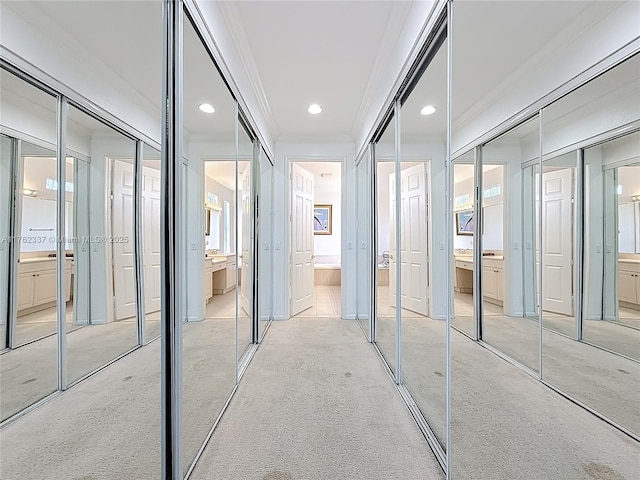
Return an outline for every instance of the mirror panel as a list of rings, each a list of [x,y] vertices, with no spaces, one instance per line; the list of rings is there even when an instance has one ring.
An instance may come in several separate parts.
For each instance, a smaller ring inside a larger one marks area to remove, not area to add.
[[[2,126],[25,136],[28,140],[2,135],[2,185],[2,195],[11,195],[14,201],[2,202],[1,213],[6,242],[1,243],[2,266],[4,270],[3,281],[7,281],[5,294],[9,293],[2,303],[3,347],[8,347],[3,352],[0,364],[2,383],[2,394],[0,398],[0,420],[5,420],[58,389],[57,361],[58,357],[57,280],[56,239],[57,196],[56,121],[57,99],[3,69],[0,69],[0,104]],[[71,269],[66,280],[71,281]],[[10,228],[12,214],[14,228]],[[13,310],[7,301],[13,301]]]
[[[377,212],[376,226],[377,244],[377,266],[376,273],[377,277],[375,339],[377,345],[392,371],[396,372],[396,259],[395,194],[395,121],[392,116],[383,134],[375,145],[376,177],[375,187]]]
[[[186,474],[236,384],[236,218],[238,210],[236,200],[236,131],[237,125],[236,104],[189,18],[185,14],[184,23],[184,149],[186,159],[184,167],[184,199],[186,287],[184,291],[186,304],[185,321],[183,325],[183,469]],[[211,227],[211,212],[217,212],[217,231],[221,238],[212,239],[211,235],[216,229]],[[206,103],[211,105],[215,111],[209,114],[198,107]]]
[[[482,150],[481,206],[482,262],[481,272],[482,292],[482,339],[536,373],[539,369],[540,347],[540,324],[535,316],[525,314],[524,301],[525,288],[531,291],[531,277],[525,277],[523,268],[526,258],[530,258],[535,244],[532,240],[531,217],[536,210],[532,208],[531,167],[522,167],[536,162],[539,157],[539,118],[536,116],[485,145]]]
[[[565,267],[555,267],[556,272],[574,270],[563,277],[543,276],[543,379],[567,394],[636,435],[640,434],[640,407],[637,401],[637,393],[640,386],[640,308],[636,302],[635,264],[640,258],[637,240],[639,235],[638,204],[632,197],[640,193],[640,133],[628,124],[640,121],[640,55],[637,54],[545,108],[543,114],[545,160],[543,170],[543,251],[555,253],[556,260],[563,260]],[[557,210],[556,216],[564,215],[561,236],[544,234],[545,202],[551,188],[559,196],[562,184],[568,186],[564,201],[550,204]],[[547,300],[551,295],[556,301],[552,309]],[[624,126],[624,136],[614,130]],[[543,266],[547,259],[543,254]]]
[[[84,156],[91,161],[90,169],[83,161],[76,161],[79,173],[82,177],[77,190],[70,184],[74,192],[70,198],[75,199],[77,226],[82,241],[90,234],[90,242],[80,241],[74,246],[79,258],[73,257],[77,273],[83,275],[78,280],[78,287],[88,284],[88,257],[86,251],[90,250],[91,270],[91,319],[88,318],[87,292],[77,298],[75,325],[78,329],[67,329],[67,361],[69,382],[75,381],[138,345],[138,331],[136,314],[135,273],[133,256],[134,238],[134,195],[133,191],[134,175],[135,142],[71,105],[68,110],[67,131],[67,148]],[[97,265],[113,265],[112,269],[99,269]]]
[[[447,123],[446,106],[447,78],[447,49],[445,44],[438,49],[401,108],[400,143],[400,195],[401,212],[399,220],[401,235],[399,250],[401,275],[402,379],[443,450],[446,450],[446,354],[446,319],[443,296],[434,286],[436,279],[441,279],[450,264],[440,254],[434,234],[445,231],[445,202],[440,200],[446,196],[443,165],[445,160]],[[434,107],[425,111],[426,106]]]

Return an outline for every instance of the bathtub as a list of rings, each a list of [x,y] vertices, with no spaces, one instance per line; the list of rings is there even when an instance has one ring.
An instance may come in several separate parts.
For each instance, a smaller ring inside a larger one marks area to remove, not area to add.
[[[341,286],[341,264],[314,264],[314,285]]]

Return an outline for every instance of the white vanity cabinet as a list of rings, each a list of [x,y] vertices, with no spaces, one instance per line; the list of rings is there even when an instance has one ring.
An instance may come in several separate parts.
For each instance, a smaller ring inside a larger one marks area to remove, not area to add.
[[[640,309],[640,262],[631,260],[626,260],[620,259],[618,265],[618,300],[629,307],[633,308]]]
[[[51,303],[56,303],[57,282],[56,263],[56,258],[36,258],[21,260],[18,265],[17,300],[17,310],[19,314],[31,313],[40,309],[49,307]],[[71,297],[71,282],[73,267],[73,261],[67,258],[65,272],[65,301],[69,301]]]
[[[204,279],[203,283],[204,295],[205,303],[207,303],[213,295],[213,264],[211,259],[205,259],[204,270]]]
[[[504,292],[503,279],[504,275],[503,260],[489,257],[483,257],[483,265],[482,269],[483,275],[482,283],[483,289],[483,295],[486,300],[492,303],[502,304],[504,297]]]
[[[214,269],[213,276],[213,294],[218,295],[227,293],[235,288],[236,282],[236,259],[235,254],[230,254],[226,255],[215,255],[213,258]]]

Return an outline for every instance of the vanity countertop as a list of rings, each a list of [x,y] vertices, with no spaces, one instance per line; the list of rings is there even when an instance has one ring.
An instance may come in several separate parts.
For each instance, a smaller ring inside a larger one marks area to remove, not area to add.
[[[55,257],[32,257],[28,258],[22,258],[17,261],[21,264],[41,263],[48,262],[55,262],[57,258]],[[74,260],[73,259],[72,257],[66,257],[65,260],[70,261]]]

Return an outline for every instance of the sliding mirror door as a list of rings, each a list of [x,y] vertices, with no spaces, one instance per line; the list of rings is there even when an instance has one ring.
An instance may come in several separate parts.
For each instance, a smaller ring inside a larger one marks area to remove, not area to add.
[[[243,119],[239,115],[238,122],[238,152],[237,175],[237,213],[238,217],[236,243],[237,277],[236,306],[238,327],[237,336],[238,360],[240,360],[253,341],[252,317],[253,305],[253,275],[254,201],[253,172],[254,142]]]
[[[79,379],[138,345],[138,322],[136,304],[136,282],[134,262],[134,175],[135,141],[122,134],[77,108],[69,105],[67,125],[67,149],[77,153],[74,161],[78,176],[78,183],[67,179],[65,186],[68,198],[74,200],[77,233],[81,234],[73,245],[66,245],[67,261],[75,264],[78,292],[83,291],[88,282],[87,249],[90,253],[91,268],[91,319],[88,321],[87,290],[75,300],[77,316],[74,320],[74,327],[85,326],[79,329],[67,329],[67,355],[68,379],[70,383]],[[89,167],[80,157],[86,158],[91,163]],[[85,241],[91,229],[89,241]],[[74,217],[67,213],[69,219]]]
[[[543,355],[542,379],[637,437],[640,433],[640,407],[638,401],[640,382],[640,329],[639,271],[640,255],[639,242],[640,148],[640,55],[636,54],[545,108],[543,112],[543,141],[544,153],[542,203],[542,261],[546,274],[542,277]],[[557,221],[545,232],[545,225],[554,215]]]
[[[400,207],[397,217],[400,229],[400,240],[397,251],[400,272],[401,360],[402,380],[430,428],[428,438],[434,435],[438,446],[442,451],[446,451],[447,436],[446,415],[447,409],[446,324],[446,298],[450,291],[443,280],[446,269],[451,267],[439,245],[444,245],[446,198],[445,164],[447,129],[447,48],[444,31],[441,31],[425,57],[421,73],[408,96],[401,102],[399,138],[400,149],[399,192],[395,197]]]
[[[183,325],[183,425],[182,438],[184,472],[188,471],[233,390],[236,383],[236,238],[236,130],[237,126],[236,103],[191,21],[185,13],[184,20],[184,113],[184,150],[186,159],[184,185],[185,206],[184,211],[185,237],[184,254],[186,258],[186,321]]]
[[[57,294],[58,279],[57,258],[57,163],[56,98],[2,69],[0,73],[1,102],[0,107],[3,132],[15,132],[15,135],[2,135],[1,165],[2,203],[0,211],[3,236],[0,250],[3,281],[5,286],[1,305],[3,344],[4,349],[0,361],[2,388],[0,399],[1,420],[5,420],[58,389],[58,311]],[[71,270],[67,273],[65,268],[65,281],[70,280]],[[18,138],[18,132],[27,139]]]
[[[396,151],[395,117],[391,116],[382,135],[375,144],[375,172],[376,212],[377,278],[375,334],[374,338],[379,349],[392,371],[396,373],[396,344],[397,334],[396,311],[396,274],[397,264],[396,231],[395,220],[396,214],[395,191]]]
[[[535,180],[535,165],[539,160],[539,117],[535,116],[482,147],[482,177],[479,185],[481,194],[480,209],[481,256],[482,314],[482,339],[524,366],[535,372],[539,371],[540,355],[540,325],[537,317],[525,313],[524,292],[532,289],[532,269],[528,268],[526,277],[523,269],[526,262],[532,260],[535,244],[535,208],[532,185]]]

